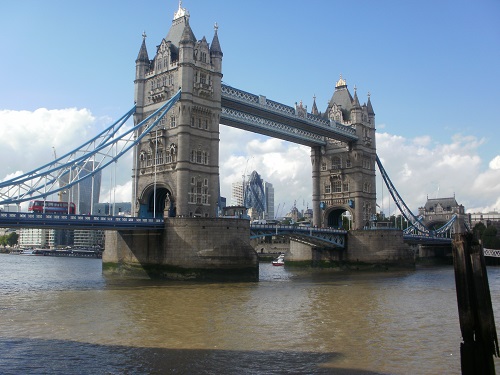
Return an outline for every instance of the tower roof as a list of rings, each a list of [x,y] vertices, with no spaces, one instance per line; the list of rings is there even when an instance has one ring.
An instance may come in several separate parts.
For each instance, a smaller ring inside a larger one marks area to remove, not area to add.
[[[180,41],[186,38],[195,42],[196,40],[194,34],[189,25],[189,12],[184,8],[182,8],[182,1],[179,1],[179,8],[175,13],[172,21],[172,25],[167,34],[165,38],[166,41],[170,41],[174,46],[179,47]],[[187,25],[189,30],[185,30]],[[188,34],[183,35],[185,31]]]
[[[145,62],[149,63],[149,59],[146,46],[145,40],[147,36],[146,35],[144,31],[142,35],[143,37],[143,39],[141,47],[137,57],[136,62]]]
[[[316,101],[315,102],[316,97],[314,95],[313,100],[313,102],[311,112],[314,115],[318,115],[319,113],[317,108]]]
[[[370,93],[368,93],[367,109],[368,113],[368,114],[373,115],[375,115],[371,102],[370,97]]]
[[[218,36],[218,27],[217,23],[215,23],[214,28],[214,36],[212,42],[210,46],[210,53],[217,53],[221,55],[222,57],[222,52],[219,41]]]
[[[361,107],[357,94],[356,85],[354,88],[354,92],[353,105],[354,108],[358,108]]]
[[[180,44],[185,43],[190,43],[188,42],[195,43],[196,41],[196,39],[192,30],[189,24],[188,20],[187,19],[179,42]]]
[[[178,9],[174,14],[173,21],[177,20],[177,19],[185,17],[189,18],[190,16],[190,15],[186,8],[182,8],[182,0],[179,0],[179,5]]]
[[[340,74],[340,78],[337,82],[335,86],[335,90],[329,102],[326,113],[332,108],[334,103],[341,106],[344,120],[350,120],[350,112],[353,105],[353,98],[350,93],[347,87],[346,81],[342,77]]]

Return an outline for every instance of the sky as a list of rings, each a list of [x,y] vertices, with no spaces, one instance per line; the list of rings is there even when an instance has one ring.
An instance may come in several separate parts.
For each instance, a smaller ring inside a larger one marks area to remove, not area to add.
[[[223,56],[223,83],[290,106],[302,101],[310,110],[314,96],[319,110],[324,112],[341,74],[353,95],[355,85],[361,103],[366,102],[369,94],[375,114],[377,152],[394,185],[409,208],[416,214],[429,198],[454,197],[469,212],[500,211],[500,120],[498,116],[500,77],[500,4],[498,0],[463,1],[457,0],[386,1],[286,0],[263,1],[184,0],[181,5],[190,12],[190,24],[197,39],[212,40],[216,22]],[[129,0],[37,0],[5,1],[1,2],[0,44],[2,49],[0,67],[0,181],[44,164],[80,145],[120,117],[133,106],[135,64],[144,31],[150,59],[169,30],[173,16],[179,5],[178,0],[150,0],[145,3]],[[310,208],[312,187],[310,148],[228,127],[220,126],[220,171],[221,193],[230,203],[232,183],[255,170],[275,187],[275,214],[282,216],[295,205],[299,210]],[[104,174],[100,201],[131,201],[131,157],[120,162],[117,169],[117,187],[111,191],[108,177]],[[377,203],[384,214],[399,214],[377,171]]]

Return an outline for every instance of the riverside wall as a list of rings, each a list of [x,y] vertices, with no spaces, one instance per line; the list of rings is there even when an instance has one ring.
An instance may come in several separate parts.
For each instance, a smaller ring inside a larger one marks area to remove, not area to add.
[[[154,278],[189,280],[250,281],[258,281],[258,260],[256,252],[250,245],[248,220],[218,218],[167,218],[164,230],[124,231],[107,231],[106,236],[105,250],[103,254],[103,269],[105,273],[116,273],[134,276],[143,276]]]

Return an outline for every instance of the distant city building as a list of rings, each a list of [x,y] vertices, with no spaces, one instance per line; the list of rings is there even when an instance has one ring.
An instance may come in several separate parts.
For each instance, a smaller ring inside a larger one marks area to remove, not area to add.
[[[308,208],[309,209],[304,210],[303,213],[303,218],[307,219],[311,221],[313,217],[313,210]]]
[[[21,211],[21,210],[20,206],[13,204],[6,204],[8,205],[4,205],[0,208],[0,212],[17,212]]]
[[[48,248],[54,245],[54,235],[55,229],[25,228],[21,228],[19,231],[19,236],[18,243],[20,247],[37,248]]]
[[[268,182],[264,182],[264,188],[266,203],[265,219],[273,219],[275,218],[274,207],[274,188],[272,184]]]
[[[498,212],[492,211],[494,212],[482,213],[472,213],[468,214],[470,219],[471,225],[473,226],[481,222],[482,223],[487,226],[488,221],[489,222],[500,222],[500,213]]]
[[[76,214],[88,214],[93,213],[91,208],[99,202],[101,182],[101,171],[93,173],[95,167],[93,161],[89,161],[84,164],[79,164],[80,170],[78,178],[84,178],[85,176],[89,176],[67,190],[63,191],[60,196],[60,200],[75,203],[76,207]],[[59,181],[60,186],[63,187],[68,184],[69,180],[76,178],[76,168],[75,171],[71,171],[71,176],[64,176]]]
[[[231,204],[237,206],[244,206],[248,208],[248,213],[252,220],[259,219],[274,219],[275,215],[274,208],[274,188],[272,184],[263,180],[255,170],[249,175],[247,180],[235,182],[232,185]]]
[[[253,171],[245,185],[244,190],[244,206],[252,209],[251,219],[263,219],[267,209],[264,187],[264,181],[256,171]]]
[[[98,203],[94,204],[94,210],[93,208],[94,215],[111,216],[131,216],[131,202],[118,202],[112,203],[106,202],[104,203]]]
[[[231,205],[236,206],[243,206],[244,200],[243,191],[244,193],[243,185],[243,181],[238,181],[240,182],[236,182],[232,183],[231,201]]]
[[[302,218],[302,215],[295,205],[287,215],[286,213],[285,217],[290,218],[293,222],[297,222],[298,220]]]
[[[97,247],[104,248],[104,239],[105,235],[103,230],[74,230],[74,247],[78,248],[79,247]]]

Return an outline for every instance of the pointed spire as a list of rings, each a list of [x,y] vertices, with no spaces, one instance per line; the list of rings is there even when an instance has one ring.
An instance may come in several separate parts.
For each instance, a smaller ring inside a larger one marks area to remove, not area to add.
[[[184,8],[182,8],[182,0],[179,0],[179,6],[177,12],[174,13],[173,21],[174,21],[180,18],[185,17],[189,19],[190,15],[188,11]]]
[[[354,90],[353,107],[355,108],[359,108],[361,107],[357,94],[357,90],[356,86],[354,86]]]
[[[217,23],[215,23],[214,28],[214,36],[212,42],[210,46],[210,51],[211,55],[214,54],[220,54],[221,57],[223,54],[220,45],[218,37],[218,27]]]
[[[369,115],[375,115],[371,102],[370,97],[370,92],[368,92],[368,96],[367,109]]]
[[[311,112],[311,114],[316,115],[316,116],[319,115],[319,112],[317,108],[316,101],[315,102],[316,97],[314,95],[313,98],[313,102]]]
[[[335,86],[336,88],[345,87],[347,86],[346,81],[342,78],[342,74],[340,74],[340,77]]]
[[[186,23],[184,27],[182,35],[180,40],[180,44],[191,43],[196,43],[196,39],[192,30],[187,19],[186,18]]]
[[[145,32],[145,30],[142,35],[143,39],[137,59],[136,58],[136,63],[139,62],[145,62],[149,63],[149,59],[148,55],[145,41],[147,36]]]

